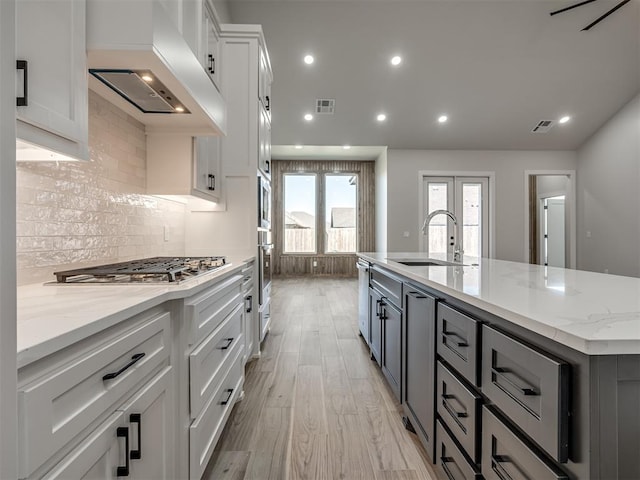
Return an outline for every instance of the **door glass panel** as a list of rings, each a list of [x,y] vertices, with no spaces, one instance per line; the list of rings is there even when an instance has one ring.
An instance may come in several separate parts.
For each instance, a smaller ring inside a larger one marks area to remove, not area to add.
[[[448,217],[444,215],[437,215],[430,221],[428,234],[429,242],[428,249],[429,253],[447,253],[447,238],[448,234],[447,223]],[[448,210],[448,183],[442,183],[428,182],[428,213],[441,209]]]
[[[352,253],[356,252],[357,230],[357,175],[342,175],[332,174],[325,176],[325,253]]]
[[[316,175],[308,175],[286,174],[284,178],[284,253],[316,253]]]
[[[462,186],[462,247],[466,255],[481,257],[482,253],[481,221],[482,217],[482,184],[464,183]]]

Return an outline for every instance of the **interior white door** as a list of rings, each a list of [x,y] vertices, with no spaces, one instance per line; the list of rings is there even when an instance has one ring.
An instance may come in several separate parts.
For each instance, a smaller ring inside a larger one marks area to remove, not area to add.
[[[551,198],[545,199],[545,249],[546,265],[565,268],[565,199],[563,195],[562,197]]]

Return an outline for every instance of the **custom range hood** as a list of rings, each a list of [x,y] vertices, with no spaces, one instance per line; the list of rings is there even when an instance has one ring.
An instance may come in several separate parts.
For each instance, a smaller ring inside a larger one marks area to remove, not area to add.
[[[224,100],[182,35],[168,12],[159,0],[87,0],[87,52],[90,88],[144,124],[149,132],[177,131],[194,135],[224,135],[226,128],[226,109]]]

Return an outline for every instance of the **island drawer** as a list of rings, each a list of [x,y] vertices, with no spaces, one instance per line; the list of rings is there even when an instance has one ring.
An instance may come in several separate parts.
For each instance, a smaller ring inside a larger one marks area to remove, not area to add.
[[[373,266],[370,270],[370,280],[371,286],[377,290],[392,303],[397,307],[402,308],[402,280],[394,275]]]
[[[467,388],[445,365],[438,361],[437,368],[437,395],[436,399],[437,411],[441,420],[448,428],[474,462],[479,463],[480,459],[480,410],[482,399],[480,395]]]
[[[484,405],[483,409],[482,452],[482,470],[485,480],[500,480],[509,479],[518,480],[522,479],[549,480],[568,480],[569,477],[550,461],[536,451],[535,447],[521,437],[508,426],[488,407]]]
[[[482,391],[497,407],[555,459],[562,463],[567,462],[568,448],[570,365],[501,331],[485,325],[482,334]]]
[[[478,361],[479,347],[478,343],[480,322],[469,316],[443,303],[438,303],[437,312],[437,326],[436,337],[437,353],[470,382],[474,385],[479,386],[478,369]]]
[[[228,368],[231,355],[237,343],[243,343],[243,304],[236,307],[215,331],[196,347],[189,356],[190,378],[190,406],[191,418],[196,418],[216,388]]]
[[[185,300],[185,319],[189,324],[189,345],[196,345],[217,328],[217,327],[241,301],[243,276],[238,273],[224,279],[207,289]]]
[[[436,464],[448,480],[480,480],[482,477],[476,466],[471,463],[465,456],[451,437],[443,425],[440,420],[436,420]]]

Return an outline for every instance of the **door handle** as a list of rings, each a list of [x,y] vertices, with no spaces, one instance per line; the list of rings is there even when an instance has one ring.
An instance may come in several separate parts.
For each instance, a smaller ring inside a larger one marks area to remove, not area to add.
[[[28,106],[28,62],[25,60],[16,60],[16,66],[17,70],[23,70],[23,95],[20,97],[16,97],[16,106]]]
[[[130,415],[129,419],[130,423],[137,423],[137,436],[138,448],[135,450],[132,449],[130,452],[130,459],[142,459],[141,450],[141,433],[142,429],[141,424],[141,414],[136,413]]]
[[[117,427],[117,437],[120,438],[125,437],[125,466],[117,466],[117,477],[129,476],[130,467],[129,460],[129,429],[126,427]]]
[[[223,350],[227,350],[233,342],[234,340],[234,338],[227,338],[226,340],[225,338],[226,345],[225,345],[219,349]]]
[[[250,295],[246,297],[246,301],[247,305],[246,308],[246,312],[249,313],[252,311],[253,301],[253,297],[254,296]]]
[[[211,174],[208,174],[208,189],[212,191],[216,190],[215,189],[215,175]]]
[[[268,112],[270,109],[270,98],[267,94],[267,96],[265,96],[266,102],[265,108]]]
[[[227,392],[227,398],[219,403],[222,405],[227,405],[229,402],[233,393],[234,389],[228,389]]]

